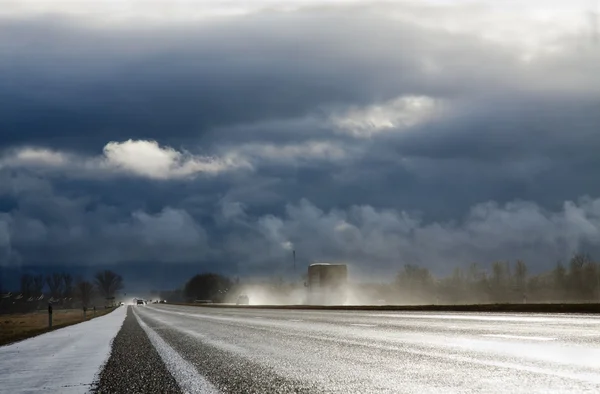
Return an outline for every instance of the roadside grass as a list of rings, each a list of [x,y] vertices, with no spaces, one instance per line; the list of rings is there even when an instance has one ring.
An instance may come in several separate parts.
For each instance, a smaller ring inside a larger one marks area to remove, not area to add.
[[[265,309],[282,309],[315,310],[384,311],[393,311],[418,312],[422,311],[439,312],[493,312],[516,313],[570,313],[593,314],[600,314],[600,303],[550,303],[528,304],[512,304],[508,303],[496,304],[445,305],[354,305],[332,306],[310,305],[243,305],[221,304],[181,303],[172,303],[170,304],[203,307],[236,308]]]
[[[48,328],[48,315],[47,311],[39,311],[23,314],[12,314],[0,315],[0,346],[6,345],[15,342],[35,336],[64,327],[79,323],[84,321],[83,315],[83,311],[79,309],[68,309],[64,310],[54,310],[52,328]],[[85,321],[108,314],[116,308],[110,308],[108,309],[98,309],[94,315],[93,310],[87,312]]]

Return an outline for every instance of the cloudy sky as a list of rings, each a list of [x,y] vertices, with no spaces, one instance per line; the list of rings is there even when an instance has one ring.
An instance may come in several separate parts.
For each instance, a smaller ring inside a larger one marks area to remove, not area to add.
[[[210,262],[217,270],[235,270],[243,275],[270,269],[290,260],[294,248],[302,264],[312,260],[345,260],[362,271],[394,272],[405,263],[418,263],[440,273],[460,264],[523,258],[533,271],[546,269],[578,250],[594,251],[600,244],[600,48],[595,0],[462,1],[422,0],[375,1],[109,0],[93,2],[70,0],[3,0],[0,10],[0,265],[11,267],[50,264],[98,265],[143,262],[176,263]]]

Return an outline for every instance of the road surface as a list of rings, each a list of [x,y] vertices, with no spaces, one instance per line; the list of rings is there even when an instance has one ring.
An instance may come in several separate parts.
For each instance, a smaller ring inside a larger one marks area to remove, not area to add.
[[[294,392],[321,393],[469,393],[600,392],[600,318],[576,315],[454,313],[422,313],[278,310],[233,308],[211,308],[165,305],[130,306],[131,327],[143,331],[163,362],[165,371],[173,377],[179,387],[163,391],[177,392],[280,393]],[[114,364],[127,369],[127,361]],[[130,360],[141,358],[131,355]]]

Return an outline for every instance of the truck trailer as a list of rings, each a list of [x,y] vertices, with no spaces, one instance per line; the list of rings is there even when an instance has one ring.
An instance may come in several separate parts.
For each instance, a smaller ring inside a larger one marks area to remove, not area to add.
[[[347,294],[347,282],[348,274],[347,265],[343,264],[315,263],[308,266],[307,297],[307,303],[310,305],[342,305],[346,302]]]

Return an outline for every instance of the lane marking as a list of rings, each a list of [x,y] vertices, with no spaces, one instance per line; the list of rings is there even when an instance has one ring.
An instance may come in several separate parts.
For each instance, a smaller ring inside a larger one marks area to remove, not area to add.
[[[263,317],[259,316],[254,316],[255,319],[263,319]]]
[[[294,322],[301,322],[304,320],[300,319],[290,319],[287,321]]]
[[[220,391],[201,375],[198,372],[194,366],[186,360],[157,334],[154,330],[145,323],[134,310],[134,314],[138,322],[147,335],[150,341],[159,354],[168,370],[184,393],[220,394]]]
[[[352,326],[367,327],[375,327],[378,325],[374,324],[368,324],[354,323],[349,324]]]
[[[485,334],[481,336],[498,338],[511,339],[529,340],[540,341],[553,341],[557,339],[558,338],[549,337],[527,336],[510,335],[506,334]]]

